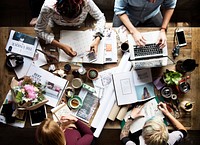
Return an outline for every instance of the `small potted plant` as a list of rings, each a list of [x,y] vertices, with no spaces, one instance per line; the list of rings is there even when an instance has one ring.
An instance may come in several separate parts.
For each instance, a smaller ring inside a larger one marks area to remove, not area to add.
[[[91,80],[95,80],[98,76],[98,71],[94,68],[90,68],[87,73],[87,77]]]
[[[182,74],[178,72],[173,70],[168,70],[167,68],[166,72],[164,72],[163,78],[164,82],[168,85],[178,85],[179,82],[182,78]]]

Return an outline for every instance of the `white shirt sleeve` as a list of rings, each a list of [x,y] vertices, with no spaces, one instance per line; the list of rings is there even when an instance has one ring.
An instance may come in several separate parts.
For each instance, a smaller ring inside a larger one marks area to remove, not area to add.
[[[168,144],[171,145],[172,145],[176,142],[180,142],[184,137],[184,136],[181,131],[174,131],[171,133],[169,133],[169,137]]]
[[[126,142],[126,144],[124,145],[136,145],[133,141],[130,141]]]

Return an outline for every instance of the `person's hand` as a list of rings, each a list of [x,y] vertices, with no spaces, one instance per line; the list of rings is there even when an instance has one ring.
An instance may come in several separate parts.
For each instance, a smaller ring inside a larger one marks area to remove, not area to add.
[[[78,119],[70,114],[66,114],[65,116],[61,116],[60,120],[62,124],[62,122],[65,123],[63,122],[68,122],[73,123],[77,121]]]
[[[77,122],[78,119],[75,117],[69,114],[64,115],[66,116],[61,116],[60,121],[61,125],[60,126],[63,131],[69,126],[72,124],[75,124],[73,123]]]
[[[132,35],[136,43],[136,45],[140,46],[144,46],[146,44],[146,40],[139,31],[135,31]]]
[[[135,118],[144,117],[144,116],[141,111],[143,107],[143,105],[136,105],[132,110],[130,116],[131,114],[131,117],[135,119]]]
[[[76,51],[73,51],[73,49],[67,45],[63,45],[63,48],[61,48],[66,54],[72,57],[74,57],[78,54],[77,53]]]
[[[166,46],[167,40],[165,31],[161,30],[160,33],[158,40],[156,44],[158,44],[160,48],[164,48]]]
[[[158,104],[158,109],[160,109],[163,113],[165,115],[171,114],[170,113],[167,108],[167,105],[165,103],[161,102]]]
[[[98,37],[96,37],[93,41],[90,47],[90,51],[92,51],[96,54],[97,54],[98,48],[98,46],[100,42],[100,38]]]

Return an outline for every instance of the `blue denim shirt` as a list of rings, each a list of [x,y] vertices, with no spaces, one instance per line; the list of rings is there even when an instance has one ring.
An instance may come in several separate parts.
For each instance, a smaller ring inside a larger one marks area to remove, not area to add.
[[[175,8],[177,0],[156,0],[156,2],[154,3],[152,3],[147,0],[115,0],[114,11],[116,15],[120,15],[126,13],[129,17],[129,18],[135,26],[136,25],[140,22],[142,22],[142,23],[148,19],[153,17],[160,12],[160,8],[162,4],[163,8],[167,9],[171,8]]]

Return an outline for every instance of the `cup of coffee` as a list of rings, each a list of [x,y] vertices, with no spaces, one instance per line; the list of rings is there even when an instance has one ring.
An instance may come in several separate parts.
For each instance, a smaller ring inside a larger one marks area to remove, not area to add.
[[[75,96],[71,98],[68,100],[68,106],[73,109],[77,109],[81,107],[82,105],[82,100],[77,96]]]
[[[129,44],[125,42],[121,44],[121,51],[124,53],[129,51]]]
[[[72,81],[72,87],[76,89],[80,88],[82,85],[82,80],[79,78],[74,78]]]

